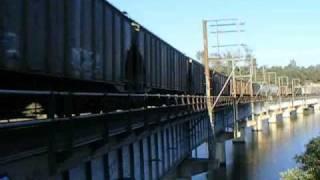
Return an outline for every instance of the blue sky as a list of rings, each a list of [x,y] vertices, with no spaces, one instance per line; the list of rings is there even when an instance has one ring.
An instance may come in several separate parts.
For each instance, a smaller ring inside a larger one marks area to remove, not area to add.
[[[239,18],[246,23],[245,28],[246,32],[242,36],[243,43],[248,44],[253,51],[258,60],[259,65],[287,65],[291,59],[295,59],[298,65],[307,66],[320,63],[320,0],[218,0],[108,0],[122,11],[128,12],[129,16],[186,54],[191,57],[195,57],[196,52],[203,49],[202,40],[202,19],[209,19],[232,18]]]

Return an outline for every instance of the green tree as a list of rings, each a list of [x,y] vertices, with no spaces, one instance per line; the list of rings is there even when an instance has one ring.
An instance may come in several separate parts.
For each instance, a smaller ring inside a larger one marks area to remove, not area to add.
[[[303,170],[298,168],[293,168],[295,169],[289,169],[289,170],[284,172],[280,175],[282,180],[315,180],[314,176],[311,173],[304,171]]]
[[[291,79],[298,78],[301,80],[302,84],[306,83],[308,81],[316,82],[320,82],[320,65],[311,66],[307,67],[301,67],[297,65],[295,60],[291,60],[289,64],[286,66],[274,66],[267,68],[266,67],[266,71],[272,72],[276,72],[278,76],[288,76],[289,78],[289,82],[291,82]],[[262,68],[261,67],[257,69],[260,71],[261,71]]]
[[[306,171],[308,171],[313,174],[316,178],[316,179],[320,179],[320,137],[319,137],[311,140],[306,146],[306,150],[303,155],[296,156],[296,161],[302,165],[302,167],[301,168]]]
[[[302,154],[295,157],[297,163],[301,164],[300,168],[297,168],[291,169],[285,172],[281,173],[281,179],[286,180],[319,180],[320,178],[320,137],[319,137],[312,139],[306,146],[306,151]]]

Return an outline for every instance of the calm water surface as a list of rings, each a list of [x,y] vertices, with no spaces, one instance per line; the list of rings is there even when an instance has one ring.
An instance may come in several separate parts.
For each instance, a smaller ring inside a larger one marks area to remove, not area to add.
[[[277,123],[271,124],[264,122],[263,127],[264,127],[262,132],[253,132],[249,129],[246,130],[246,144],[233,144],[232,141],[227,141],[226,146],[227,163],[226,168],[221,168],[215,174],[215,179],[227,179],[234,180],[232,179],[255,180],[276,180],[280,178],[280,172],[284,171],[290,168],[297,166],[294,160],[295,155],[302,153],[305,149],[304,147],[313,137],[320,136],[320,114],[318,113],[296,118],[295,120],[289,119],[278,121]],[[204,179],[208,179],[206,172],[193,177],[192,179],[200,180]],[[202,154],[206,151],[202,150]]]

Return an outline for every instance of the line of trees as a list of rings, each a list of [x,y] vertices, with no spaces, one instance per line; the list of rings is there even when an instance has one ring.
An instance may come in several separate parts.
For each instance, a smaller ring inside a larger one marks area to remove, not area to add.
[[[307,67],[302,66],[298,66],[295,60],[291,60],[289,64],[286,66],[265,66],[265,70],[268,72],[276,72],[278,77],[279,76],[288,76],[290,80],[293,79],[298,78],[300,79],[302,84],[309,82],[320,83],[320,64],[316,65],[312,65]],[[229,71],[230,73],[230,68],[231,64],[230,63],[215,62],[214,67],[216,71],[228,74]],[[236,53],[227,52],[225,54],[219,55],[213,54],[213,56],[218,56],[222,58],[231,58],[237,55],[235,55],[234,54]],[[250,49],[246,50],[247,54],[247,58],[254,58],[254,64],[256,64],[256,60]],[[202,51],[198,51],[196,54],[196,58],[201,62],[202,61],[203,53]],[[262,72],[263,67],[259,66],[256,70]]]
[[[276,72],[278,76],[288,76],[290,80],[291,79],[295,78],[299,78],[303,84],[307,82],[309,82],[320,83],[320,64],[316,65],[308,66],[310,67],[297,66],[296,62],[295,60],[291,60],[289,64],[286,66],[276,66],[266,67],[266,71],[272,72]],[[258,70],[262,70],[261,66]]]

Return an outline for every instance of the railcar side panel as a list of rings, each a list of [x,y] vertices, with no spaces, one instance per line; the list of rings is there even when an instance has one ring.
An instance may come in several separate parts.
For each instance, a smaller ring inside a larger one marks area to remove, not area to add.
[[[173,58],[173,53],[172,49],[168,48],[169,53],[168,56],[169,54],[168,59],[168,66],[169,64],[168,69],[168,75],[169,79],[168,81],[169,89],[172,89],[173,85],[173,80],[172,76],[173,72],[172,73],[173,69],[173,62],[172,58],[173,60],[172,56]]]
[[[92,7],[93,5],[92,0],[81,0],[81,78],[87,80],[92,80],[93,53],[92,45],[93,39],[93,33],[92,29],[93,23],[93,16]]]
[[[5,69],[12,70],[19,70],[23,65],[24,56],[24,52],[25,34],[24,36],[25,29],[24,25],[25,17],[25,1],[21,0],[1,0],[0,3],[0,67]]]
[[[114,16],[113,33],[113,40],[114,38],[113,45],[113,81],[117,82],[121,82],[121,69],[122,71],[121,64],[122,58],[121,54],[122,46],[121,40],[122,42],[122,21],[120,13],[116,12],[114,12]]]
[[[134,76],[133,71],[135,65],[133,54],[131,51],[132,39],[132,32],[131,23],[125,19],[124,18],[123,24],[124,28],[123,29],[123,40],[122,59],[124,63],[122,65],[121,72],[123,77],[125,77],[124,79],[126,83],[133,83],[130,81],[134,80]]]
[[[158,83],[158,88],[162,88],[161,84],[163,73],[162,75],[161,69],[163,68],[162,63],[162,51],[161,44],[162,44],[160,40],[158,39],[157,43],[158,51],[158,66],[157,64],[158,70],[158,78],[159,76]]]
[[[104,67],[104,80],[108,81],[109,82],[113,80],[114,79],[113,76],[114,69],[113,68],[114,64],[113,60],[115,57],[113,51],[114,53],[114,40],[115,42],[113,29],[114,25],[114,14],[109,6],[105,6],[104,9],[104,36],[103,40],[104,52],[103,61],[105,66]]]
[[[104,51],[103,45],[104,47],[103,35],[104,29],[103,31],[104,26],[105,28],[103,19],[104,17],[103,13],[104,11],[104,1],[102,0],[94,0],[94,4],[93,8],[94,8],[93,12],[94,20],[94,24],[93,29],[94,27],[93,36],[94,34],[93,43],[93,64],[92,68],[93,76],[95,80],[103,80],[103,70],[106,63],[106,59],[104,56],[103,49]]]
[[[75,0],[68,0],[70,1],[65,1],[65,12],[66,10],[65,19],[66,29],[65,46],[66,50],[65,51],[66,55],[65,64],[65,74],[67,77],[74,78],[80,78],[81,68],[81,1]]]
[[[154,76],[155,74],[154,88],[158,88],[159,87],[158,84],[159,78],[160,80],[159,73],[160,69],[159,62],[159,54],[158,39],[157,37],[154,37],[154,61],[153,59],[154,63]]]
[[[46,65],[49,74],[60,76],[64,75],[65,41],[65,28],[64,24],[65,24],[64,18],[65,16],[64,1],[62,0],[52,0],[48,1],[49,5],[48,14],[48,39],[47,46],[48,44],[48,55],[47,53],[48,62]]]
[[[27,0],[25,6],[25,15],[26,21],[24,25],[26,29],[25,36],[26,40],[25,49],[26,53],[25,55],[27,63],[28,70],[36,72],[45,72],[46,59],[47,47],[47,9],[47,1],[31,0]]]
[[[141,63],[137,65],[141,69],[141,73],[142,73],[138,83],[142,86],[145,86],[146,78],[147,78],[146,73],[146,66],[145,49],[145,32],[142,30],[141,29],[138,33],[138,58],[141,60],[137,62]]]
[[[155,77],[154,62],[154,39],[152,35],[150,35],[150,60],[149,58],[150,64],[150,84],[151,82],[150,86],[153,87],[154,87]]]
[[[166,74],[165,70],[166,70],[165,66],[166,68],[166,55],[165,46],[163,42],[160,42],[161,54],[161,60],[160,58],[161,64],[161,85],[160,85],[162,89],[166,89],[165,84]]]
[[[147,87],[150,87],[151,85],[151,78],[152,80],[151,75],[151,47],[150,38],[150,34],[146,33],[145,36],[145,53],[146,69],[146,83]]]

